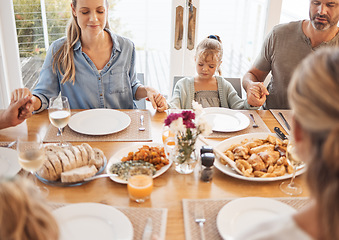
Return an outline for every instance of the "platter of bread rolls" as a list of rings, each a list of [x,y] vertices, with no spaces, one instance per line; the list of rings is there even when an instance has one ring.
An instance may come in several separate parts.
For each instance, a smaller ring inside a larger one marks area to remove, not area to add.
[[[107,160],[101,149],[93,148],[87,143],[82,143],[82,144],[66,147],[62,147],[54,145],[45,145],[46,160],[43,165],[36,173],[37,178],[44,183],[56,186],[76,186],[85,183],[84,179],[102,173],[106,166]]]

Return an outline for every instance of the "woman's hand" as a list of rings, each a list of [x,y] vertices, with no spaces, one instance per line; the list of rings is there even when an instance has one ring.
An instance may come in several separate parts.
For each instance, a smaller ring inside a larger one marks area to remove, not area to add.
[[[149,87],[146,87],[147,92],[147,96],[146,100],[150,101],[152,104],[153,108],[160,112],[162,112],[168,109],[167,101],[166,101],[165,97],[154,89]]]

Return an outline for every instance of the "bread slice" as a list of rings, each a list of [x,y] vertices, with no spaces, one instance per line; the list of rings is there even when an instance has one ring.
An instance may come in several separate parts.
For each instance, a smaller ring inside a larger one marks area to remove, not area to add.
[[[92,147],[87,143],[82,143],[81,145],[85,148],[88,154],[88,162],[92,161],[90,160],[93,159],[95,158],[95,153]]]
[[[51,162],[51,158],[56,157],[56,156],[52,154],[48,154],[47,153],[48,161],[46,160],[44,164],[45,167],[47,168],[48,172],[49,173],[47,178],[46,179],[51,181],[55,181],[59,179],[60,175],[57,174],[55,169]]]
[[[77,145],[76,147],[80,150],[82,158],[82,166],[88,165],[88,154],[85,148],[86,147],[84,147],[81,145]]]
[[[74,146],[72,146],[68,149],[71,150],[75,157],[76,165],[76,167],[80,167],[83,166],[82,158],[80,150],[76,147]]]
[[[77,163],[75,157],[75,156],[72,151],[68,148],[63,148],[63,150],[64,154],[68,157],[71,167],[71,169],[77,168]]]
[[[59,151],[55,153],[58,157],[63,167],[63,172],[71,170],[72,168],[71,164],[69,159],[63,151]]]
[[[41,177],[45,179],[48,179],[49,178],[49,174],[48,170],[44,164],[37,172],[37,174]],[[47,159],[46,161],[48,161]]]
[[[60,176],[63,171],[62,165],[60,161],[55,152],[51,151],[47,151],[46,154],[47,157],[50,162],[53,166],[56,174],[58,177],[59,179],[60,177]]]
[[[61,175],[61,182],[78,182],[88,177],[94,176],[97,172],[98,171],[96,167],[93,165],[90,166],[88,165],[82,167],[70,170],[70,171],[63,172]]]
[[[95,152],[95,156],[94,158],[90,160],[89,164],[91,165],[95,165],[95,167],[99,170],[104,164],[104,160],[105,156],[103,152],[99,149],[97,148],[93,148],[94,154]]]
[[[63,148],[59,146],[55,145],[47,145],[45,148],[47,153],[48,152],[55,152],[62,151]]]

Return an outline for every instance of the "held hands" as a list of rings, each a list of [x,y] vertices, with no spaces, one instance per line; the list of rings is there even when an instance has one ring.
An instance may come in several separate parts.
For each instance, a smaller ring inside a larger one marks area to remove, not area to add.
[[[33,96],[29,89],[27,88],[20,88],[13,91],[11,97],[11,104],[14,103],[22,102],[23,100],[21,99],[25,99],[28,101],[24,101],[24,103],[19,106],[18,111],[18,118],[23,120],[31,116],[33,111],[34,111],[33,100]]]
[[[13,126],[15,126],[21,123],[26,119],[30,117],[31,117],[33,111],[32,100],[32,95],[28,89],[17,89],[12,92],[11,100],[10,104],[7,109],[6,109],[1,112],[0,127],[1,128]]]
[[[150,87],[147,87],[147,96],[146,100],[150,101],[152,104],[153,108],[160,112],[162,112],[168,109],[168,106],[166,100],[163,95],[158,92],[154,89]]]
[[[263,105],[266,100],[266,96],[270,94],[262,82],[252,82],[247,91],[247,101],[251,106],[255,106],[258,107]]]

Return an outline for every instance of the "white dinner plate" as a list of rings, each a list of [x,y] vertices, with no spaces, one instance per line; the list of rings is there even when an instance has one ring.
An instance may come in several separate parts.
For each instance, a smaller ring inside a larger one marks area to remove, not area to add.
[[[106,173],[112,173],[110,170],[111,166],[115,163],[121,162],[121,160],[122,158],[127,156],[129,152],[136,152],[144,145],[146,145],[154,147],[163,147],[163,144],[159,143],[149,143],[145,144],[141,144],[135,145],[128,147],[122,149],[114,154],[109,160],[108,165],[107,163]],[[155,178],[161,175],[169,169],[172,163],[172,160],[169,159],[169,163],[170,164],[166,165],[159,170],[157,170],[155,175],[153,175],[153,178]],[[109,178],[118,183],[127,184],[127,181],[122,179],[121,178],[117,176],[114,176]]]
[[[133,227],[130,221],[122,212],[111,206],[97,203],[78,203],[76,204],[71,204],[54,210],[53,213],[59,223],[61,234],[60,240],[93,240],[91,239],[110,240],[116,239],[123,240],[133,240]]]
[[[18,155],[16,150],[10,148],[0,147],[0,176],[8,177],[12,177],[16,175],[21,169],[21,167],[18,161]]]
[[[207,121],[208,122],[212,124],[212,129],[213,131],[222,132],[234,132],[242,130],[248,127],[250,122],[248,117],[242,113],[238,111],[230,109],[224,108],[214,107],[210,107],[212,108],[204,108],[204,112],[203,116]]]
[[[275,217],[279,215],[293,214],[297,211],[294,208],[286,204],[279,201],[267,198],[255,197],[248,197],[246,198],[242,198],[236,199],[230,202],[223,207],[222,207],[217,216],[217,228],[219,232],[223,239],[230,239],[244,230],[252,227],[257,224]]]
[[[237,173],[234,169],[228,166],[221,163],[219,158],[217,156],[217,160],[214,162],[214,166],[220,170],[222,172],[232,177],[244,180],[250,181],[265,182],[276,181],[291,178],[293,174],[286,174],[282,176],[266,178],[254,177],[246,177]],[[245,134],[233,137],[230,138],[223,141],[216,145],[217,149],[223,152],[227,149],[233,144],[239,143],[244,140],[247,139],[251,140],[256,138],[265,139],[270,135],[276,137],[276,135],[272,133],[248,133],[250,134]],[[296,176],[298,176],[306,171],[306,165],[296,172]]]
[[[70,119],[68,126],[73,130],[80,133],[90,135],[105,135],[115,133],[120,131],[126,128],[130,125],[131,120],[129,116],[123,112],[111,109],[90,109],[92,110],[87,110],[74,114]]]

